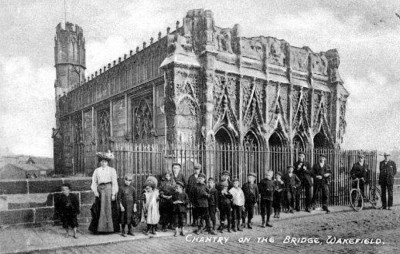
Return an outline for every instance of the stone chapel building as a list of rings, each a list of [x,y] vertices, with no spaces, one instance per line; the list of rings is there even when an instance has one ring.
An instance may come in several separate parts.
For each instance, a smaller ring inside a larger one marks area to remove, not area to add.
[[[171,145],[178,144],[241,144],[245,142],[264,147],[278,146],[308,149],[317,148],[339,148],[346,128],[345,112],[348,93],[339,74],[340,57],[336,49],[315,53],[310,48],[293,46],[284,40],[263,36],[248,38],[243,36],[239,24],[229,28],[221,28],[215,24],[213,14],[210,10],[189,10],[181,25],[178,21],[174,32],[168,28],[165,37],[160,32],[156,40],[151,37],[149,45],[143,41],[143,46],[106,65],[85,79],[85,41],[82,28],[71,23],[59,24],[56,29],[55,44],[55,57],[56,79],[55,84],[56,106],[56,126],[53,130],[55,170],[67,174],[84,164],[89,157],[93,158],[96,151],[109,149],[114,142],[124,142]]]

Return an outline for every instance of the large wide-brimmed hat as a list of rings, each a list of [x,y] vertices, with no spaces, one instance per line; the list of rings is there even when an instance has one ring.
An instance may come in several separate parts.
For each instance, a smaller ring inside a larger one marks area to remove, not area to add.
[[[359,153],[358,158],[365,158],[365,155],[364,154],[360,154]]]
[[[390,154],[386,152],[384,152],[383,156],[390,156]]]
[[[107,152],[97,152],[96,155],[100,160],[105,160],[110,161],[114,159],[114,155],[110,150]]]

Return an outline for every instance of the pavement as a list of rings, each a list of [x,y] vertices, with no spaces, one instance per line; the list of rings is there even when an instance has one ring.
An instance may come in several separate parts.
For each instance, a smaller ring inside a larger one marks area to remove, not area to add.
[[[135,242],[139,243],[148,241],[149,238],[159,238],[158,242],[167,239],[168,244],[177,239],[185,239],[185,237],[173,237],[174,231],[170,230],[166,232],[159,232],[155,235],[144,235],[142,231],[146,225],[141,223],[138,227],[134,228],[134,236],[122,237],[119,233],[94,235],[88,231],[88,224],[81,224],[78,229],[78,240],[71,237],[65,237],[65,231],[61,226],[57,226],[50,224],[46,224],[34,227],[14,226],[0,226],[0,253],[24,253],[31,252],[35,253],[40,252],[58,252],[63,249],[84,248],[90,246],[96,246],[125,244],[129,246],[130,242]],[[282,228],[287,228],[289,233],[293,224],[301,229],[305,226],[301,222],[313,223],[320,221],[327,217],[326,213],[319,208],[309,213],[303,211],[292,213],[281,213],[280,219],[275,219],[271,215],[271,224],[277,223],[278,228],[268,228],[274,232],[279,232],[283,233]],[[365,209],[360,212],[354,212],[352,208],[348,206],[338,206],[330,207],[331,213],[329,215],[333,223],[340,223],[351,217],[360,219],[364,212],[372,211],[379,217],[380,212],[370,208],[367,204]],[[396,214],[400,212],[400,198],[396,195],[393,210],[388,212]],[[253,219],[253,223],[258,229],[251,231],[255,232],[262,229],[256,226],[262,223],[259,215],[255,215]],[[191,234],[195,228],[186,226],[185,231],[186,235]],[[226,234],[217,233],[216,237],[226,236]],[[388,230],[393,228],[388,228],[382,227],[382,230]],[[241,236],[241,232],[231,234]],[[203,236],[212,236],[205,233]]]
[[[0,242],[1,244],[0,253],[22,253],[34,251],[54,250],[69,247],[75,247],[90,246],[139,240],[141,239],[167,237],[173,236],[174,231],[170,230],[166,232],[159,232],[154,236],[147,236],[142,233],[145,224],[140,225],[134,229],[135,236],[131,236],[123,237],[118,233],[99,235],[94,235],[89,232],[87,224],[81,224],[78,229],[78,240],[71,237],[65,237],[65,230],[60,226],[46,224],[35,227],[30,227],[16,226],[2,227],[0,230]],[[318,208],[311,213],[303,211],[293,213],[295,214],[285,213],[281,213],[280,221],[296,218],[301,218],[324,214],[326,213]],[[341,212],[352,211],[352,208],[347,206],[336,206],[330,208],[332,214]],[[261,223],[261,219],[259,215],[254,215],[253,224],[257,225]],[[196,228],[190,227],[185,228],[187,234],[191,233]],[[271,218],[272,223],[277,219]],[[222,236],[222,233],[216,236]]]

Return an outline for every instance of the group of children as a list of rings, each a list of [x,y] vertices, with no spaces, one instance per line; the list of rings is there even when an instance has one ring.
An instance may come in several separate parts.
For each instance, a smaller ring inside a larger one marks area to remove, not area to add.
[[[246,182],[241,189],[239,185],[239,179],[235,178],[230,182],[230,174],[227,170],[222,173],[221,180],[217,185],[213,178],[209,178],[206,185],[206,176],[199,172],[191,186],[187,185],[181,181],[173,179],[172,173],[165,173],[159,187],[157,178],[150,177],[146,180],[142,197],[142,204],[141,221],[147,224],[144,234],[156,234],[157,224],[161,223],[163,232],[168,228],[176,230],[174,236],[184,235],[184,227],[186,223],[188,204],[192,204],[194,224],[197,228],[194,232],[199,234],[206,230],[211,234],[216,235],[216,215],[219,210],[220,225],[217,230],[223,234],[224,228],[229,232],[242,231],[247,217],[247,227],[252,230],[252,220],[255,208],[260,205],[262,222],[261,227],[273,227],[270,223],[270,217],[274,208],[274,218],[279,218],[283,204],[289,212],[293,212],[295,190],[300,184],[300,180],[293,172],[293,167],[289,166],[287,175],[283,176],[279,173],[275,174],[277,179],[273,180],[274,171],[267,171],[265,177],[257,185],[255,173],[249,173]],[[132,225],[136,225],[135,220],[138,216],[136,190],[132,185],[132,175],[125,175],[123,186],[119,187],[117,201],[120,211],[121,235],[126,236],[125,229],[128,225],[128,235],[133,235]],[[79,204],[75,196],[70,194],[70,186],[62,185],[62,192],[64,197],[60,201],[61,220],[68,233],[68,227],[72,227],[76,238],[77,218],[79,211]],[[190,195],[186,194],[185,190],[190,191]]]

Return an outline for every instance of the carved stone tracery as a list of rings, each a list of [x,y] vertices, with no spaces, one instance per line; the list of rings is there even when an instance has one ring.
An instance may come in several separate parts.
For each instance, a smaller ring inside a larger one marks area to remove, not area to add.
[[[97,112],[97,143],[100,149],[98,150],[104,150],[108,149],[109,140],[111,132],[110,131],[110,110],[109,108],[101,110]]]
[[[137,107],[135,108],[134,113],[134,136],[135,140],[145,140],[151,138],[154,134],[153,120],[152,111],[152,106],[149,100],[143,99],[142,99]]]

